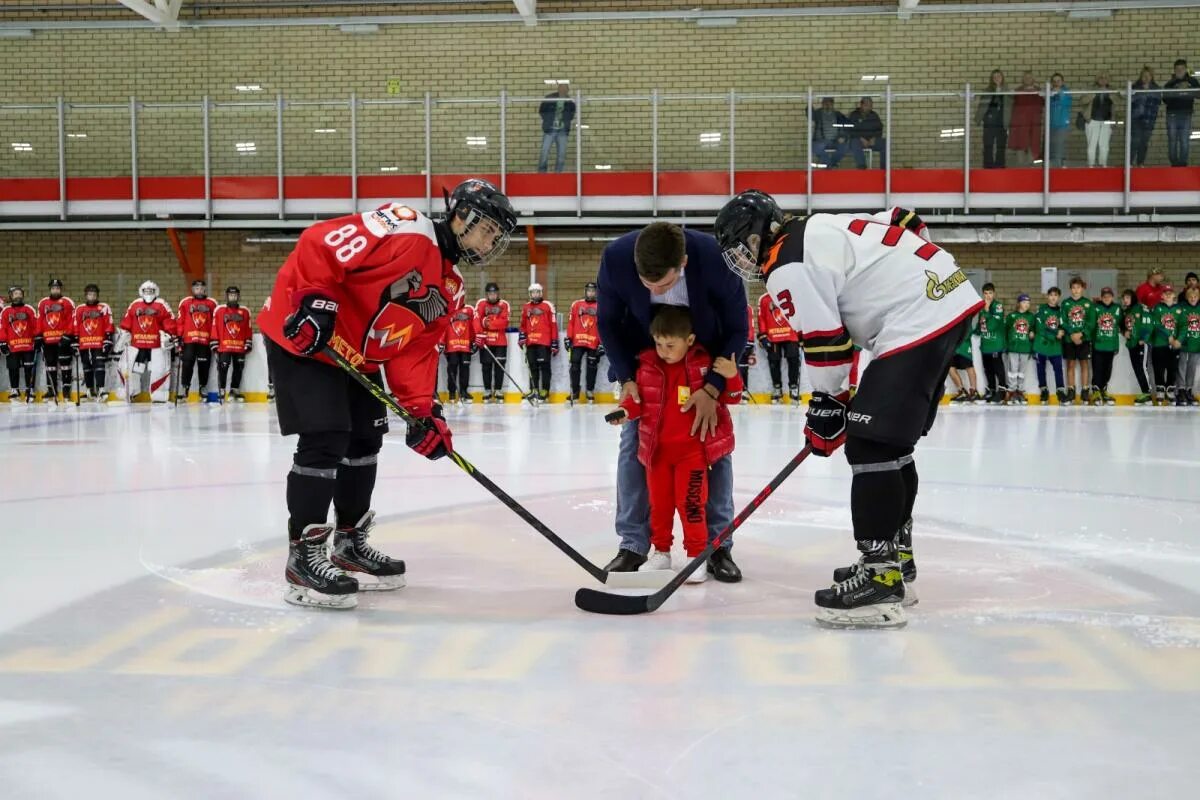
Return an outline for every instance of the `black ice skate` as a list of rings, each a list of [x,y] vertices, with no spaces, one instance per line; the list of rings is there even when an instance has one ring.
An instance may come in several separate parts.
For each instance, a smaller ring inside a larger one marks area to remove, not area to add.
[[[332,530],[329,526],[313,524],[305,527],[298,540],[289,543],[289,556],[285,573],[288,586],[284,599],[293,605],[340,609],[354,608],[357,604],[358,581],[347,575],[331,563],[326,552],[327,541]]]
[[[905,585],[905,595],[902,603],[903,607],[909,607],[917,604],[918,600],[914,585],[917,574],[917,568],[913,552],[912,541],[912,518],[910,517],[901,527],[896,535],[895,542],[897,557]],[[866,556],[862,555],[855,564],[845,567],[835,568],[832,579],[837,583],[847,580],[857,573],[863,564]]]
[[[1075,403],[1076,395],[1075,387],[1071,387],[1066,390],[1066,398],[1067,404],[1073,405]]]
[[[798,407],[800,404],[800,392],[798,386],[789,387],[789,396],[793,407]]]
[[[783,394],[781,385],[777,385],[773,387],[771,395],[771,404],[781,404]]]
[[[588,405],[594,405],[596,401],[595,400],[595,396],[593,391],[586,391],[586,401]]]
[[[19,402],[20,398],[20,391],[14,388],[9,390],[9,394],[8,396],[10,402]]]
[[[1059,405],[1066,405],[1070,404],[1067,391],[1061,388],[1056,390],[1056,397]]]
[[[854,574],[828,588],[815,592],[815,601],[818,607],[816,621],[825,628],[902,628],[907,622],[902,606],[906,590],[894,543],[890,541],[858,542],[864,556]]]
[[[1049,400],[1049,390],[1044,387],[1040,391],[1040,402],[1044,405],[1048,404]]]
[[[351,528],[338,528],[335,533],[330,551],[330,561],[337,567],[357,575],[371,576],[374,580],[359,580],[358,591],[388,591],[405,587],[405,561],[390,558],[372,547],[367,541],[370,531],[374,526],[375,512],[369,511]]]

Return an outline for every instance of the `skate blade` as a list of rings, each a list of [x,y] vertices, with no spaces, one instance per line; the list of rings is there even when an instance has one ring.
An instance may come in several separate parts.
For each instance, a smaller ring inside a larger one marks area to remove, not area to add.
[[[833,629],[898,629],[907,625],[907,619],[900,603],[884,603],[852,609],[831,609],[819,608],[815,620],[822,627]]]
[[[660,589],[676,576],[675,570],[665,569],[659,570],[646,570],[631,572],[609,572],[604,585],[618,589]]]
[[[329,595],[304,587],[289,585],[284,595],[284,600],[290,604],[304,607],[336,609],[336,610],[351,609],[357,607],[357,597],[354,593],[343,595]]]
[[[911,607],[917,605],[919,601],[915,588],[914,583],[910,582],[904,584],[905,590],[905,596],[901,604],[905,608]]]
[[[374,576],[359,572],[351,572],[352,576],[359,582],[359,591],[392,591],[406,587],[405,575],[381,576]]]

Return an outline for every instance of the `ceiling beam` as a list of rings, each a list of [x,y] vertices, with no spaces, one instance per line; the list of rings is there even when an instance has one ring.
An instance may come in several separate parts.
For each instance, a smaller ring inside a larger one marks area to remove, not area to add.
[[[178,29],[178,14],[183,0],[153,0],[153,4],[144,0],[118,0],[118,2],[148,20],[159,25],[176,30]]]
[[[517,11],[520,15],[522,20],[527,27],[532,27],[536,26],[538,20],[536,10],[537,0],[513,0],[515,6]]]

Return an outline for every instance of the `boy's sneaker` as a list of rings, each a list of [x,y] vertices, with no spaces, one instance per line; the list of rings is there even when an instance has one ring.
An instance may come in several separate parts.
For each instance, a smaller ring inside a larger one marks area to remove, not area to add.
[[[699,584],[707,581],[709,575],[708,568],[702,567],[695,570],[685,579],[685,583],[690,584]],[[689,560],[692,558],[695,556],[691,556]]]
[[[827,589],[819,590],[814,594],[818,608],[816,620],[822,626],[833,628],[902,628],[907,621],[902,608],[906,588],[901,571],[894,542],[884,541],[862,541],[857,544],[862,553],[859,565],[853,575]]]
[[[652,550],[644,565],[646,570],[668,570],[672,568],[671,555],[669,551]]]
[[[967,402],[969,399],[969,392],[965,389],[959,389],[955,396],[951,400],[952,403],[958,403]]]

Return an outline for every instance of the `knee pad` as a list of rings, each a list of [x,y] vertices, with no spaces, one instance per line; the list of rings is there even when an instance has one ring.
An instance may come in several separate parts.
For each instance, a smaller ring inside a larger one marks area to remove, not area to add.
[[[337,466],[346,455],[351,442],[350,432],[346,431],[323,431],[310,433],[301,433],[293,460],[295,466],[315,470],[336,470]]]
[[[900,469],[913,461],[912,454],[914,450],[913,445],[898,445],[851,435],[847,439],[845,447],[847,461],[851,466],[853,472],[878,471],[882,468]],[[859,470],[854,467],[868,465],[876,466],[875,470]]]

